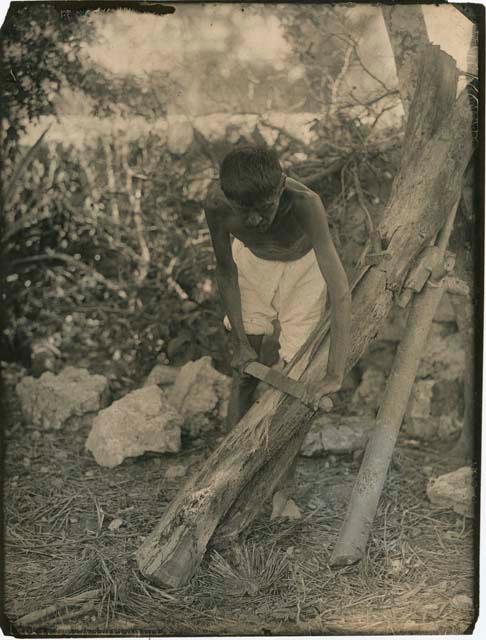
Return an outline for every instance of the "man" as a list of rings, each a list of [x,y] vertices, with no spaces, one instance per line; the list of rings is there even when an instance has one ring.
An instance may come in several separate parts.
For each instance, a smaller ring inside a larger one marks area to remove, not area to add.
[[[280,342],[280,359],[288,363],[308,337],[322,316],[328,292],[331,305],[331,341],[328,365],[320,381],[309,390],[309,397],[314,400],[340,390],[343,379],[350,323],[350,293],[347,278],[331,238],[326,213],[320,197],[304,185],[284,174],[276,154],[270,149],[252,146],[237,147],[225,157],[221,166],[219,186],[210,190],[205,207],[205,212],[216,258],[216,277],[226,312],[225,325],[232,330],[235,343],[235,353],[231,364],[235,371],[228,412],[228,424],[233,427],[251,406],[257,381],[243,373],[245,365],[259,358],[263,336],[273,333],[273,320],[278,319],[281,327]],[[294,512],[297,508],[290,499],[290,481],[288,477],[288,485],[274,496],[274,517],[291,507]]]

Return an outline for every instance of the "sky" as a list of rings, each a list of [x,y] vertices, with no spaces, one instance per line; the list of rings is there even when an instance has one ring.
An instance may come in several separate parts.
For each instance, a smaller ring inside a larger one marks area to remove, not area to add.
[[[129,11],[118,11],[110,13],[95,12],[92,16],[92,23],[101,38],[100,43],[89,47],[88,53],[91,59],[117,73],[139,73],[155,71],[171,71],[183,62],[185,58],[209,52],[222,54],[230,48],[233,56],[241,61],[250,61],[254,64],[270,63],[282,67],[291,52],[282,27],[274,9],[268,11],[268,16],[258,16],[242,10],[238,5],[197,5],[177,6],[175,15],[155,16],[145,14],[135,14]]]
[[[291,83],[302,75],[302,67],[285,35],[284,27],[281,23],[282,5],[260,6],[257,14],[236,4],[176,5],[176,11],[173,15],[156,16],[125,11],[103,12],[99,11],[91,13],[91,22],[100,40],[86,49],[88,58],[112,72],[119,74],[131,74],[141,77],[150,72],[167,72],[187,87],[186,110],[196,115],[203,101],[199,99],[201,88],[201,75],[207,72],[202,61],[217,57],[218,67],[216,72],[222,80],[242,73],[240,64],[244,64],[244,73],[251,73],[252,69],[270,69],[285,72]],[[471,22],[452,6],[422,5],[430,41],[439,45],[456,60],[459,69],[466,69],[471,30]],[[375,5],[361,4],[351,8],[351,14],[357,18],[366,14],[372,17],[360,41],[360,55],[370,70],[387,83],[396,84],[396,78],[393,54],[380,9]],[[354,86],[360,82],[359,75],[348,79]],[[293,99],[289,94],[289,106]]]
[[[92,14],[92,23],[101,38],[101,43],[90,46],[88,53],[91,58],[114,72],[138,74],[154,70],[169,71],[182,63],[185,56],[196,56],[207,51],[223,53],[230,47],[234,56],[242,61],[248,61],[255,65],[269,63],[282,67],[287,64],[292,65],[292,50],[284,36],[284,32],[275,5],[268,7],[267,15],[261,16],[241,11],[239,5],[178,5],[175,14],[157,17],[144,14],[135,14],[128,11],[96,12]],[[459,67],[465,67],[465,57],[471,33],[471,22],[452,6],[422,5],[430,39],[455,58]],[[375,23],[368,39],[376,43],[387,39],[383,28]],[[380,11],[371,5],[360,5],[352,11],[374,11],[378,16]],[[239,37],[230,43],[229,38],[235,38],[235,30]]]

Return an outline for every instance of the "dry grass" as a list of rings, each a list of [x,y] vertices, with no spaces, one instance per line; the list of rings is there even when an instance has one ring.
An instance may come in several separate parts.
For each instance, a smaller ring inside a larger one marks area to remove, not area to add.
[[[149,456],[127,461],[112,471],[98,467],[83,447],[89,427],[78,422],[59,432],[37,432],[31,427],[20,423],[13,400],[7,434],[4,495],[5,613],[13,623],[26,615],[53,605],[55,611],[17,629],[23,633],[70,634],[105,632],[177,635],[335,633],[463,633],[475,617],[467,601],[454,599],[457,594],[473,595],[474,573],[473,550],[473,522],[446,510],[432,507],[425,496],[426,478],[452,469],[439,449],[412,446],[404,440],[397,447],[365,559],[358,565],[334,570],[328,564],[358,466],[353,460],[300,459],[298,503],[304,508],[304,518],[298,522],[270,521],[265,511],[241,542],[223,549],[211,549],[190,585],[182,589],[160,589],[146,582],[137,572],[133,554],[183,482],[164,480],[165,467],[176,459],[197,467],[207,455],[207,450],[187,450],[177,456]],[[108,527],[116,517],[123,521],[119,528]]]

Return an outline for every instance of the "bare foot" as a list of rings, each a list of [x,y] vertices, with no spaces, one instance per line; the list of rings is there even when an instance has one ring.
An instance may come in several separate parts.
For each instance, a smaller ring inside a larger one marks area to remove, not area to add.
[[[271,520],[279,518],[286,518],[292,520],[297,520],[302,518],[301,511],[293,499],[288,496],[287,492],[283,491],[277,491],[273,497],[273,507],[271,516]]]

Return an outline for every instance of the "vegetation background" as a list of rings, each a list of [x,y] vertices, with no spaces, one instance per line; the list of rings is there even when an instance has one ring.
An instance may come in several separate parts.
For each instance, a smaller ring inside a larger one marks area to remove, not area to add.
[[[85,359],[114,363],[117,380],[130,380],[147,373],[161,355],[174,365],[210,352],[220,368],[227,371],[227,359],[213,279],[213,257],[201,206],[210,180],[217,177],[219,160],[235,144],[245,141],[275,145],[287,170],[309,181],[324,199],[339,250],[348,268],[353,267],[366,241],[366,209],[376,219],[387,199],[399,156],[403,114],[397,88],[393,56],[379,7],[301,6],[283,5],[277,10],[260,5],[206,5],[178,6],[174,15],[157,16],[129,11],[60,11],[41,4],[35,7],[12,7],[2,29],[3,58],[2,143],[4,150],[4,231],[2,235],[4,331],[12,338],[19,327],[34,341],[47,340],[68,360],[70,347],[82,343]],[[465,68],[471,24],[452,8],[423,7],[430,35]]]

